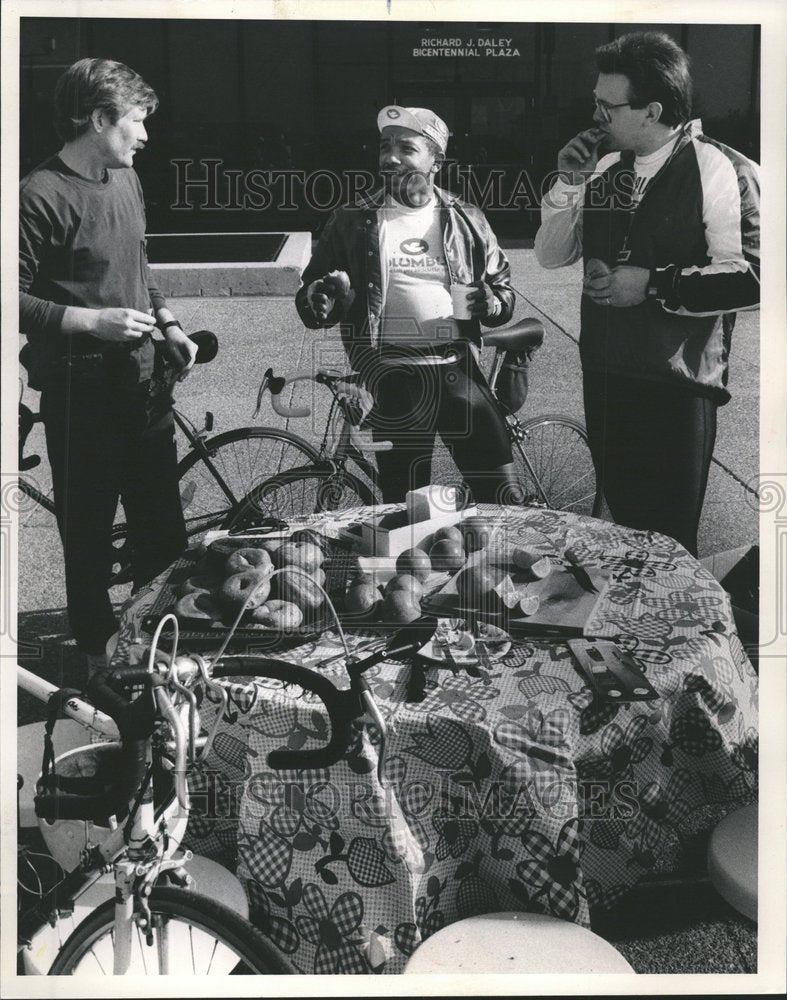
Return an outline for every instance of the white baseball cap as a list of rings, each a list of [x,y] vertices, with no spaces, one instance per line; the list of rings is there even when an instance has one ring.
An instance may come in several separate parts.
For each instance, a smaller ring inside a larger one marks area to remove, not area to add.
[[[396,105],[391,105],[383,108],[379,113],[377,119],[377,125],[380,132],[386,127],[393,126],[401,126],[432,139],[438,146],[445,153],[449,136],[449,129],[443,120],[429,109],[411,107],[407,108]]]

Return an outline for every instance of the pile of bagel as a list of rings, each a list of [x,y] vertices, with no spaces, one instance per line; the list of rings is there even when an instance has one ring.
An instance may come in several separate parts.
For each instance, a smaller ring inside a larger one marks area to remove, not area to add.
[[[262,626],[284,632],[293,632],[316,617],[325,602],[323,565],[329,544],[324,535],[310,529],[303,529],[284,539],[219,538],[210,544],[189,578],[177,588],[174,613],[182,622],[231,625],[246,605],[240,624]]]

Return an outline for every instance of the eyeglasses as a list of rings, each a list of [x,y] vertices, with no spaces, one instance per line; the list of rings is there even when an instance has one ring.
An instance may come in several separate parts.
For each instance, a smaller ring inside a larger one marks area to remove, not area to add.
[[[611,118],[610,111],[625,106],[632,107],[631,102],[623,102],[616,104],[610,104],[606,102],[600,101],[596,98],[594,98],[595,109],[601,113],[605,122],[610,122]]]

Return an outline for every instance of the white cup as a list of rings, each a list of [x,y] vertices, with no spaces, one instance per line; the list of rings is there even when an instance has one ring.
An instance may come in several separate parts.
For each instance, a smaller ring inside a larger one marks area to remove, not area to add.
[[[469,309],[468,296],[473,291],[475,286],[464,284],[451,284],[450,288],[452,301],[453,313],[453,317],[457,319],[470,319],[471,315]]]

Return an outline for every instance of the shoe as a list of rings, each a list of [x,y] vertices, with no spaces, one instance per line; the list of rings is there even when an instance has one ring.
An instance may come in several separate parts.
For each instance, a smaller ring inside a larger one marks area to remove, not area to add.
[[[86,654],[87,671],[89,681],[96,673],[107,670],[107,660],[106,656],[103,652],[102,654]]]

